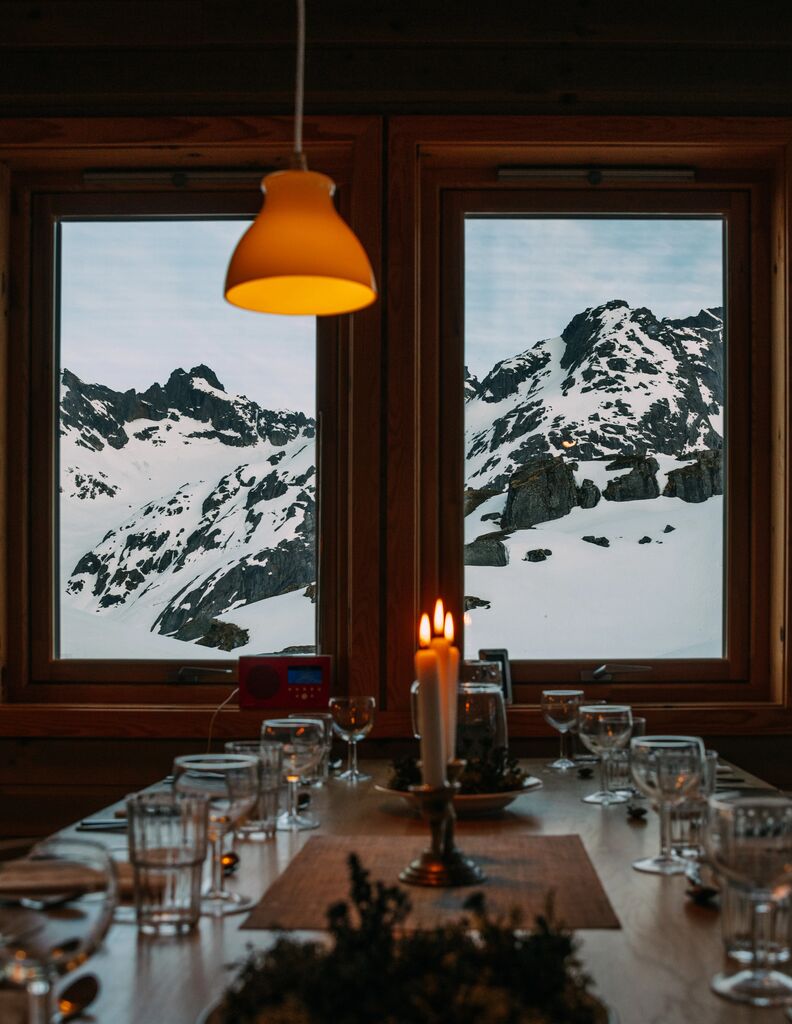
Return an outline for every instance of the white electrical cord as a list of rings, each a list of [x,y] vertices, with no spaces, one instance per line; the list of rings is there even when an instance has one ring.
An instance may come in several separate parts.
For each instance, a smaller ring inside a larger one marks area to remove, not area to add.
[[[239,692],[239,688],[237,687],[230,693],[214,711],[210,721],[207,745],[207,753],[211,753],[211,746],[214,724],[218,714]]]
[[[294,164],[305,170],[305,158],[303,152],[303,119],[304,97],[305,36],[306,32],[305,17],[305,0],[296,0],[297,6],[297,60],[296,65],[294,131]]]

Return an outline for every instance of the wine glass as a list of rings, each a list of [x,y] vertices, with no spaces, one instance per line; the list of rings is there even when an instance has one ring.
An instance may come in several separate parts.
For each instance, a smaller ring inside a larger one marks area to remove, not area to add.
[[[330,773],[329,769],[333,738],[333,715],[329,712],[308,711],[303,713],[298,712],[290,713],[287,718],[298,718],[317,722],[323,730],[323,751],[318,764],[309,776],[304,778],[303,782],[314,787],[322,787],[329,778]]]
[[[611,751],[624,747],[630,737],[632,726],[632,712],[630,706],[613,704],[592,704],[578,707],[578,735],[585,746],[594,754],[600,756],[600,767],[601,787],[599,791],[582,798],[583,802],[599,804],[603,806],[627,801],[628,797],[610,790],[608,786],[607,760]]]
[[[575,762],[569,757],[568,744],[568,736],[577,719],[578,709],[584,697],[583,691],[570,689],[544,690],[541,696],[541,710],[546,721],[560,733],[560,751],[559,758],[546,766],[552,770],[564,772],[576,768]]]
[[[223,837],[245,815],[253,808],[258,798],[261,763],[258,757],[225,753],[181,756],[174,759],[174,792],[190,796],[203,795],[209,799],[208,834],[211,850],[211,881],[209,889],[202,895],[201,908],[203,914],[216,917],[234,913],[250,908],[254,901],[248,897],[226,890],[223,881],[222,851]]]
[[[772,969],[773,960],[768,953],[776,901],[790,893],[792,866],[792,801],[782,796],[723,798],[711,797],[709,801],[709,820],[705,835],[706,852],[713,868],[746,894],[752,905],[752,936],[753,960],[752,965],[732,975],[717,973],[710,985],[716,993],[731,1000],[762,1006],[786,1004],[792,1001],[792,977]]]
[[[82,965],[97,949],[111,922],[117,898],[117,881],[115,867],[107,851],[98,843],[54,838],[38,844],[25,859],[4,865],[0,910],[0,977],[27,986],[29,1024],[49,1024],[52,1016],[51,993],[54,979]]]
[[[316,828],[319,823],[316,817],[298,814],[298,786],[302,777],[310,773],[320,762],[324,751],[325,741],[323,725],[319,720],[288,718],[266,720],[262,723],[261,740],[281,743],[283,752],[283,769],[288,788],[288,799],[287,810],[278,817],[277,829],[281,831],[295,831]]]
[[[672,807],[680,803],[697,790],[703,778],[705,759],[705,749],[701,738],[685,736],[645,736],[634,738],[631,742],[630,768],[633,778],[639,790],[657,804],[660,818],[660,852],[658,856],[635,861],[632,865],[636,870],[667,875],[684,873],[688,866],[686,860],[673,854],[670,816]]]
[[[337,735],[349,744],[348,769],[339,775],[339,779],[352,783],[369,780],[370,776],[359,771],[357,760],[357,743],[369,733],[374,723],[375,700],[374,696],[339,696],[330,698],[329,708],[333,715],[333,727]]]

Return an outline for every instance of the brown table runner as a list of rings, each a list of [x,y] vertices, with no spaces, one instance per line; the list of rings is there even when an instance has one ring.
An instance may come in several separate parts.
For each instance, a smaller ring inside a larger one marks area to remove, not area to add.
[[[424,930],[457,918],[467,897],[478,888],[484,893],[491,912],[504,915],[517,905],[527,926],[532,924],[536,915],[545,912],[548,890],[555,891],[555,918],[571,929],[618,928],[620,924],[578,835],[550,835],[546,836],[465,836],[460,846],[464,853],[476,859],[487,875],[487,882],[475,887],[439,889],[404,886],[414,907],[405,927]],[[353,837],[313,836],[265,894],[241,927],[255,929],[323,930],[326,926],[326,907],[347,897],[349,889],[348,854],[354,850],[373,879],[393,885],[404,866],[421,851],[421,839],[414,837],[357,836]]]

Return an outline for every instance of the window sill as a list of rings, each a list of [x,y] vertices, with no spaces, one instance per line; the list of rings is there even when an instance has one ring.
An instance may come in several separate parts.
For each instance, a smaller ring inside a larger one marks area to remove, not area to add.
[[[207,737],[215,704],[156,706],[152,705],[42,704],[20,703],[0,705],[0,737],[92,737],[193,739]],[[740,704],[676,705],[649,703],[637,705],[649,720],[651,732],[712,735],[792,734],[792,710],[779,704],[746,703]],[[261,720],[292,709],[272,709],[256,711],[241,711],[233,707],[218,714],[213,730],[215,739],[258,737]],[[535,705],[515,705],[508,709],[509,733],[514,738],[546,737],[554,734]],[[373,734],[377,739],[404,739],[412,736],[409,712],[400,711],[379,713]]]

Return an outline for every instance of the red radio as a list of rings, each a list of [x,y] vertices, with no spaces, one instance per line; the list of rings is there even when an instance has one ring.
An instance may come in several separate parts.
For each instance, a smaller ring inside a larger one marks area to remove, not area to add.
[[[296,655],[292,656],[272,655],[240,656],[239,661],[239,705],[241,709],[278,708],[300,710],[327,708],[331,690],[332,660],[331,655]]]

